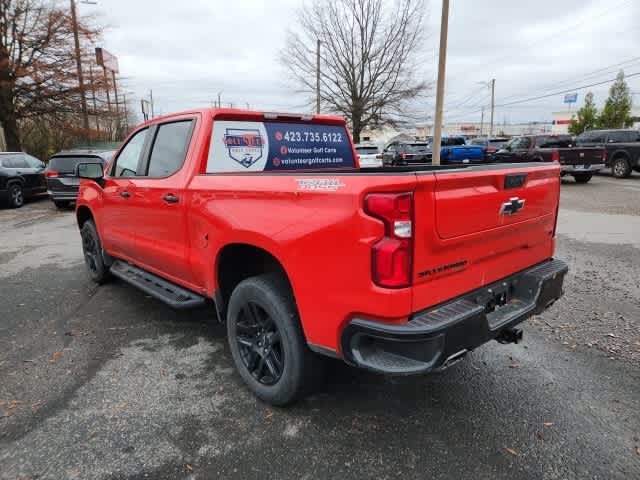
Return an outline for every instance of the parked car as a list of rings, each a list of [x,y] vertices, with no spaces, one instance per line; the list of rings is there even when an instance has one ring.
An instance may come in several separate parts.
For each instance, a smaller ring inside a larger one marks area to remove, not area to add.
[[[386,146],[383,152],[383,162],[385,166],[389,166],[406,165],[418,163],[426,163],[431,162],[431,150],[429,144],[425,142],[401,142],[393,142]]]
[[[561,176],[572,175],[577,183],[589,183],[594,173],[605,167],[606,151],[601,147],[576,147],[573,138],[568,135],[551,135],[543,134],[526,136],[514,137],[498,151],[494,155],[493,160],[497,162],[558,162],[561,166]]]
[[[631,175],[632,169],[640,173],[640,131],[629,129],[619,129],[617,130],[593,130],[582,133],[576,137],[576,143],[581,146],[595,146],[604,147],[607,153],[607,157],[605,163],[606,167],[611,168],[613,176],[620,178],[625,178]]]
[[[85,260],[91,278],[100,284],[109,272],[176,308],[192,307],[214,300],[219,321],[226,322],[231,355],[241,378],[258,397],[277,406],[287,404],[310,392],[323,375],[323,354],[362,368],[389,374],[418,374],[449,365],[492,338],[505,343],[519,341],[522,332],[514,327],[531,315],[540,313],[560,297],[567,264],[553,258],[560,182],[558,164],[400,167],[394,172],[358,170],[349,133],[342,117],[206,109],[156,118],[135,128],[115,158],[104,170],[95,164],[78,164],[78,173],[82,178],[76,212]]]
[[[95,162],[104,165],[105,162],[111,159],[115,151],[70,150],[58,153],[52,156],[49,160],[48,165],[44,173],[46,181],[47,191],[51,199],[57,208],[64,208],[68,207],[70,203],[75,201],[77,197],[79,185],[79,179],[76,173],[76,168],[79,163]]]
[[[444,136],[441,141],[441,152],[440,156],[441,164],[455,164],[482,163],[485,159],[485,153],[484,148],[474,145],[468,145],[464,136]]]
[[[504,147],[509,140],[509,138],[503,137],[494,137],[490,138],[484,137],[479,137],[471,140],[470,143],[477,146],[483,146],[484,148],[485,160],[491,161],[497,151]]]
[[[18,208],[22,206],[26,198],[45,192],[46,190],[44,175],[45,164],[37,158],[22,152],[0,152],[0,201],[14,208]]]
[[[383,166],[383,157],[378,146],[371,144],[356,144],[355,149],[359,159],[359,166],[362,168],[375,168]]]

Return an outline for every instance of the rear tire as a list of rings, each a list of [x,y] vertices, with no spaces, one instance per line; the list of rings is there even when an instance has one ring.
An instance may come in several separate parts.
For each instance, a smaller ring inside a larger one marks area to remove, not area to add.
[[[231,296],[227,311],[227,328],[229,345],[236,368],[249,389],[260,399],[274,406],[283,406],[305,397],[324,378],[325,364],[324,360],[309,349],[302,331],[296,306],[288,284],[278,274],[266,274],[246,279],[237,285]]]
[[[9,206],[12,208],[21,208],[24,204],[24,194],[21,183],[14,183],[9,186]]]
[[[65,209],[69,207],[70,202],[68,201],[58,201],[54,200],[53,202],[57,209]]]
[[[592,173],[587,173],[589,174],[575,174],[573,175],[576,183],[580,184],[584,184],[589,182],[592,177]]]
[[[619,178],[626,178],[630,176],[631,172],[631,167],[627,158],[620,156],[613,159],[612,164],[612,173],[614,177]]]
[[[87,220],[83,225],[80,230],[82,241],[83,252],[87,269],[92,280],[99,284],[105,283],[109,276],[109,268],[105,264],[101,242],[95,225],[92,220]]]

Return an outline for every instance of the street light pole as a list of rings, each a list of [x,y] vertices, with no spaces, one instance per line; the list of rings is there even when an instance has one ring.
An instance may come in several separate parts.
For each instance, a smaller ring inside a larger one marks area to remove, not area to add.
[[[439,58],[436,99],[436,106],[434,132],[434,136],[432,152],[432,165],[440,165],[441,141],[444,94],[444,90],[446,66],[446,57],[448,26],[449,0],[443,0],[442,8],[441,27],[440,35]]]
[[[83,127],[86,133],[89,129],[89,124],[87,104],[85,96],[82,66],[80,46],[76,10],[75,0],[70,0],[71,14],[72,25],[74,37],[77,72],[81,102],[83,121]]]

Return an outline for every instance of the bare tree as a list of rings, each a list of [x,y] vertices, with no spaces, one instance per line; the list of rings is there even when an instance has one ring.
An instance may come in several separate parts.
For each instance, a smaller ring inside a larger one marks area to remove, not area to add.
[[[55,1],[37,0],[0,0],[0,123],[4,129],[8,150],[20,150],[19,124],[21,120],[47,115],[74,115],[81,110],[73,43],[73,32],[67,5]],[[90,40],[97,35],[96,31],[80,22],[79,29],[84,40]]]
[[[316,41],[321,40],[321,57],[320,96],[323,109],[341,114],[349,119],[355,141],[359,143],[361,130],[386,122],[393,123],[407,115],[410,102],[427,90],[427,83],[418,77],[418,66],[421,56],[421,44],[424,37],[423,17],[425,8],[423,0],[396,0],[392,2],[381,0],[318,0],[302,7],[298,13],[298,27],[288,31],[285,47],[280,51],[280,61],[299,87],[300,91],[315,97],[316,85]]]

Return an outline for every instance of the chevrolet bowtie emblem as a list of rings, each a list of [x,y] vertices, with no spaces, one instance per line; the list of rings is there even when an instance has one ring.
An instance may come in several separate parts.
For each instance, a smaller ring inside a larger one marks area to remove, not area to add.
[[[525,204],[525,200],[517,197],[512,197],[506,202],[501,205],[499,213],[503,215],[513,215],[523,209]]]

